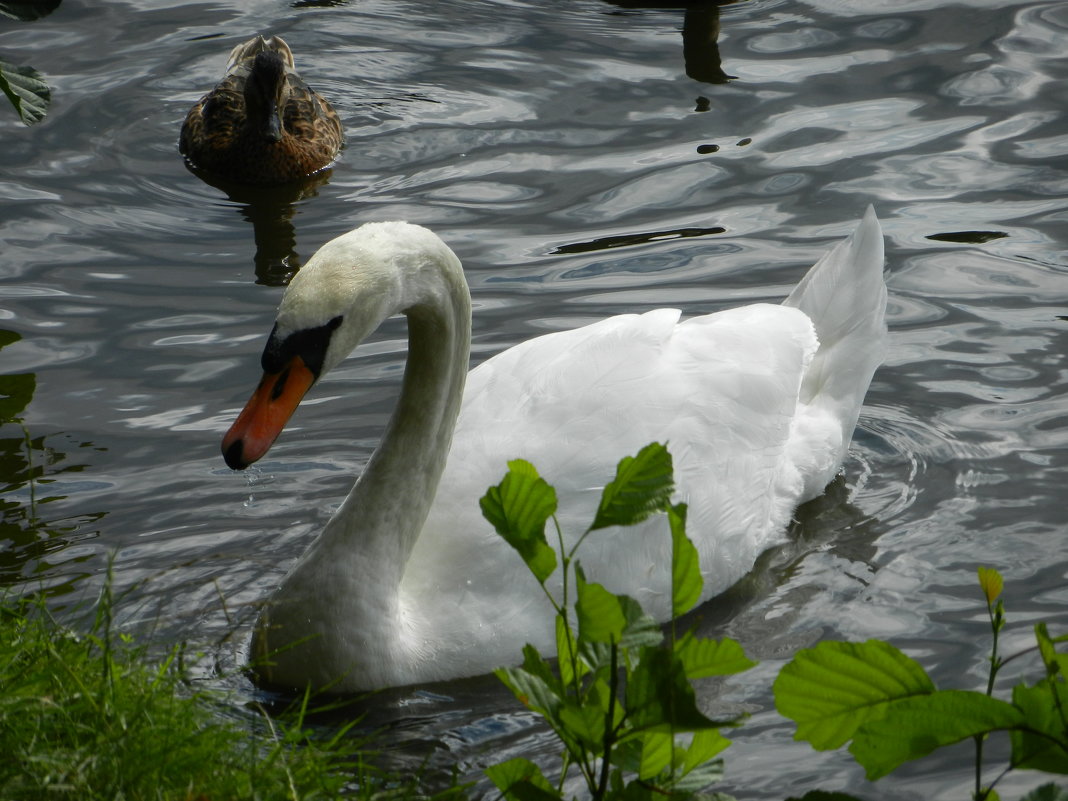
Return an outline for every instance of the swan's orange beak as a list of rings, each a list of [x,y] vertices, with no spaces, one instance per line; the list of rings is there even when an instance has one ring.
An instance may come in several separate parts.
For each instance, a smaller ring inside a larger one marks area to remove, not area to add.
[[[278,373],[265,373],[256,390],[224,437],[222,443],[222,452],[228,467],[237,470],[244,469],[265,455],[316,378],[300,356],[296,356]]]

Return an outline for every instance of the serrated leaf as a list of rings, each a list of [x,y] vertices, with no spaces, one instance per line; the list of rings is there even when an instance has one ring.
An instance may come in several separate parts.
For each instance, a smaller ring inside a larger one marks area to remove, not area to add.
[[[713,758],[731,744],[715,729],[704,729],[695,733],[689,747],[681,743],[669,732],[654,731],[642,733],[638,738],[641,747],[640,756],[635,767],[640,779],[671,794],[689,794],[702,790],[723,777],[723,761]]]
[[[654,730],[673,732],[697,731],[708,728],[715,728],[724,724],[708,718],[699,711],[692,686],[688,682],[682,665],[673,652],[660,648],[647,647],[642,649],[639,662],[630,673],[626,695],[626,707],[629,721],[635,731]]]
[[[611,703],[612,711],[612,728],[617,728],[622,721],[625,712],[622,706],[619,694],[621,690],[617,687],[614,696],[611,684],[603,677],[598,677],[588,688],[586,696],[590,704],[599,710],[606,710]]]
[[[686,534],[686,516],[687,508],[684,503],[668,507],[668,515],[672,540],[672,602],[673,616],[678,617],[693,608],[700,600],[703,584],[697,550]]]
[[[660,624],[643,610],[640,604],[631,597],[624,595],[617,595],[625,620],[625,624],[620,641],[620,647],[630,649],[639,649],[645,646],[655,646],[663,642],[664,636]]]
[[[606,710],[595,703],[586,703],[580,704],[569,700],[561,706],[558,716],[559,721],[569,734],[581,743],[585,749],[599,754],[603,747],[606,718]],[[596,695],[593,699],[600,700]]]
[[[747,657],[741,645],[735,640],[728,638],[718,640],[698,638],[691,632],[687,632],[677,643],[675,649],[689,679],[735,674],[746,671],[758,664]]]
[[[638,770],[640,780],[651,780],[671,764],[674,744],[674,738],[670,732],[662,732],[652,731],[640,735],[641,751]]]
[[[554,692],[552,682],[535,672],[531,672],[524,668],[498,668],[494,673],[513,693],[523,705],[545,717],[551,723],[556,721],[557,714],[562,702],[560,697]]]
[[[0,15],[24,22],[34,21],[42,18],[53,12],[60,4],[61,0],[23,0],[23,2],[0,2]]]
[[[575,607],[579,631],[578,636],[579,642],[619,643],[627,621],[619,598],[599,584],[586,582],[581,572],[576,569],[577,598]]]
[[[0,59],[0,89],[8,98],[22,121],[29,126],[44,118],[51,99],[51,91],[39,73],[31,67],[14,65]]]
[[[671,789],[676,793],[697,793],[714,783],[721,781],[724,775],[724,761],[719,758],[703,763],[687,773],[678,777],[671,785]]]
[[[1043,663],[1046,669],[1047,677],[1052,678],[1062,671],[1061,656],[1057,653],[1054,641],[1049,635],[1047,626],[1043,621],[1036,624],[1034,629],[1039,650]]]
[[[555,696],[562,697],[565,691],[560,681],[554,673],[550,664],[532,645],[526,644],[523,649],[524,659],[521,666],[524,671],[542,681]]]
[[[546,541],[545,532],[546,521],[556,512],[557,500],[555,490],[539,476],[533,465],[523,460],[513,460],[508,463],[509,470],[500,484],[490,487],[480,501],[483,516],[520,555],[539,582],[543,584],[556,569],[556,554]]]
[[[1052,783],[1049,783],[1036,788],[1020,799],[1020,801],[1068,801],[1068,788],[1058,786]]]
[[[877,640],[870,640],[864,643],[853,643],[829,641],[799,652],[780,672],[773,686],[777,710],[798,724],[794,739],[807,741],[818,750],[836,749],[853,737],[860,725],[884,715],[888,702],[934,693],[935,687],[921,666],[891,645]]]
[[[718,729],[705,729],[694,733],[692,741],[685,752],[682,767],[684,773],[689,773],[702,764],[712,759],[731,745],[731,741],[722,735]]]
[[[652,442],[633,457],[624,457],[617,467],[616,476],[604,489],[591,531],[611,526],[627,526],[641,522],[655,512],[667,509],[674,486],[671,456],[664,445]]]
[[[485,773],[506,798],[518,801],[559,801],[560,797],[535,763],[525,758],[516,758],[486,768]]]
[[[980,586],[988,603],[993,604],[1003,590],[1003,579],[1000,573],[996,569],[980,566],[977,571]]]
[[[1061,682],[1042,681],[1031,687],[1021,684],[1014,687],[1012,699],[1015,706],[1020,709],[1028,729],[1010,732],[1013,763],[1022,768],[1041,770],[1052,773],[1068,774],[1068,734],[1058,709],[1068,709],[1068,686]]]
[[[32,399],[36,389],[36,383],[35,374],[24,374],[0,375],[0,422],[8,422],[19,416],[29,404]]]
[[[869,780],[874,780],[887,774],[905,762],[927,755],[936,748],[994,731],[1013,728],[1025,724],[1024,715],[1013,705],[978,692],[959,690],[945,690],[922,696],[901,699],[889,704],[881,718],[869,720],[856,731],[849,750],[863,767]]]

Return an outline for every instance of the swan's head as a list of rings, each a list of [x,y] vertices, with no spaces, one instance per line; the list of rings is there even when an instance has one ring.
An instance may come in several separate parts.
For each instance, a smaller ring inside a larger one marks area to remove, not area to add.
[[[460,263],[450,249],[430,230],[403,222],[369,223],[325,244],[294,277],[281,302],[274,327],[260,359],[264,375],[254,393],[225,436],[222,445],[223,456],[231,469],[243,469],[264,456],[310,387],[351,353],[387,317],[418,308],[443,309],[454,292],[468,297]]]

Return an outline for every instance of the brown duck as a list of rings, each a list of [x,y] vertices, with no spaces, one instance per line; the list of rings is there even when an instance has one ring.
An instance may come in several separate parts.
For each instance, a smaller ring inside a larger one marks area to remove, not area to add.
[[[298,180],[325,168],[335,159],[344,140],[339,116],[327,101],[306,85],[295,71],[292,51],[281,38],[258,36],[233,48],[222,81],[190,110],[181,130],[179,149],[193,167],[222,178],[248,184],[280,184]]]

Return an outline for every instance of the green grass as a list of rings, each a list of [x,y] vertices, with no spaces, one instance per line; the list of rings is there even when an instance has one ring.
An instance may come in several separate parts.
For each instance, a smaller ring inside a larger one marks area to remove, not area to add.
[[[0,798],[10,801],[57,799],[142,801],[311,800],[347,797],[409,797],[418,793],[412,779],[399,781],[372,768],[357,751],[360,745],[346,728],[319,735],[306,724],[307,698],[288,716],[248,715],[244,721],[218,692],[192,688],[181,671],[182,648],[176,646],[163,659],[149,660],[146,649],[111,631],[109,595],[104,594],[88,634],[79,634],[56,623],[42,601],[0,599],[0,780]],[[454,787],[445,794],[458,797],[462,791]]]

